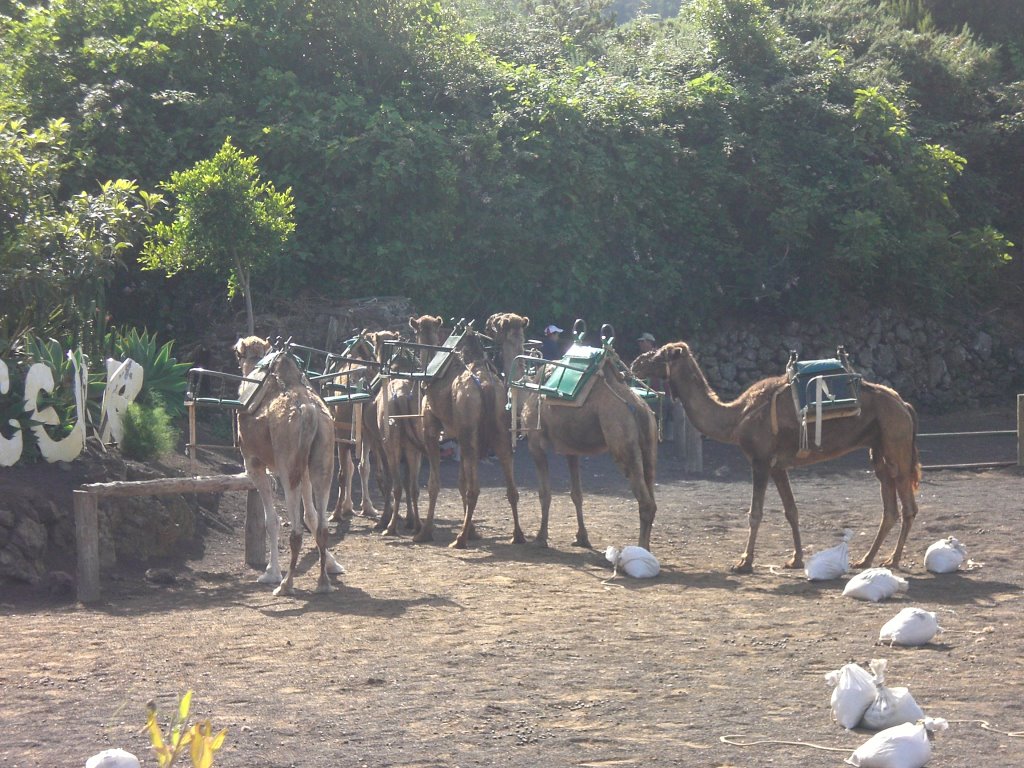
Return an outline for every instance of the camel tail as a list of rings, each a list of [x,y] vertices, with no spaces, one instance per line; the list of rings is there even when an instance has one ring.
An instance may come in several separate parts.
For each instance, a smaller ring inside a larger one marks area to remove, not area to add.
[[[300,431],[293,462],[289,472],[289,481],[293,488],[298,486],[309,466],[309,461],[317,431],[317,409],[313,404],[304,403],[299,406],[299,421]]]
[[[922,470],[917,443],[918,425],[918,417],[915,408],[908,403],[907,407],[911,415],[913,428],[911,441],[912,463],[912,486],[915,493],[918,490],[922,476]]]

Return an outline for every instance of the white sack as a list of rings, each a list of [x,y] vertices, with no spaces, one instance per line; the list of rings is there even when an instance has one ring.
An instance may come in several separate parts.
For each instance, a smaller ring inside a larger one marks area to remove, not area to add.
[[[942,629],[938,624],[936,614],[916,607],[909,607],[902,610],[894,617],[884,624],[879,633],[879,641],[888,641],[890,645],[915,646],[926,644]]]
[[[833,670],[825,675],[826,682],[834,688],[831,697],[831,706],[833,717],[843,728],[851,729],[857,726],[867,708],[875,700],[876,688],[873,676],[857,664],[850,663],[837,670]]]
[[[810,581],[838,579],[849,570],[849,550],[848,543],[853,534],[852,530],[846,529],[840,544],[812,555],[807,562],[805,568],[805,574]]]
[[[628,575],[634,578],[651,578],[657,576],[660,571],[660,564],[654,555],[644,548],[637,546],[627,546],[621,549],[611,546],[606,549],[606,559],[617,569],[621,568]]]
[[[89,758],[85,764],[85,768],[140,768],[140,761],[132,754],[121,749],[107,749]]]
[[[924,562],[926,569],[930,572],[938,574],[955,572],[967,557],[967,551],[965,546],[954,537],[949,537],[935,542],[927,548]]]
[[[947,722],[941,719],[925,718],[922,722],[902,724],[882,731],[876,734],[858,748],[845,762],[858,768],[922,768],[931,757],[931,749],[928,732],[946,730]]]
[[[894,575],[888,568],[870,568],[851,578],[847,583],[843,591],[843,595],[859,599],[875,602],[885,599],[899,592],[906,592],[910,586],[905,579]]]
[[[886,660],[874,658],[870,663],[876,687],[876,697],[864,712],[860,725],[870,730],[879,731],[906,723],[913,723],[924,717],[924,713],[905,687],[888,688],[885,684]]]

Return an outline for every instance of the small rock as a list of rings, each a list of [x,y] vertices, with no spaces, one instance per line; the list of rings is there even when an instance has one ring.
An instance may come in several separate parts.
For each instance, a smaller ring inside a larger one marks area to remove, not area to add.
[[[145,573],[145,578],[149,581],[155,584],[166,585],[172,585],[177,583],[177,577],[170,569],[162,568],[150,568]]]

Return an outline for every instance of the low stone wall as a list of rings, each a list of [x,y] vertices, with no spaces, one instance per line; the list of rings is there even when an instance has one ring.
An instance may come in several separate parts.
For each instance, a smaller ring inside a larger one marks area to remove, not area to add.
[[[804,360],[833,357],[839,344],[845,346],[855,368],[869,381],[891,385],[907,400],[922,410],[967,409],[994,402],[1014,403],[1017,392],[1024,392],[1024,337],[991,319],[982,318],[959,325],[947,325],[928,320],[901,317],[891,310],[881,310],[862,320],[838,324],[789,322],[779,330],[766,324],[705,331],[688,340],[709,381],[723,399],[732,399],[757,379],[782,373],[792,349]]]

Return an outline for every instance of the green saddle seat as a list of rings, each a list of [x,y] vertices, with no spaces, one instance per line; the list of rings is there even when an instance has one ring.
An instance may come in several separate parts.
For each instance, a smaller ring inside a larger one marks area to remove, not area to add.
[[[838,358],[796,362],[790,367],[789,376],[793,389],[795,402],[799,413],[811,415],[821,412],[849,411],[858,409],[861,376],[847,369]]]

